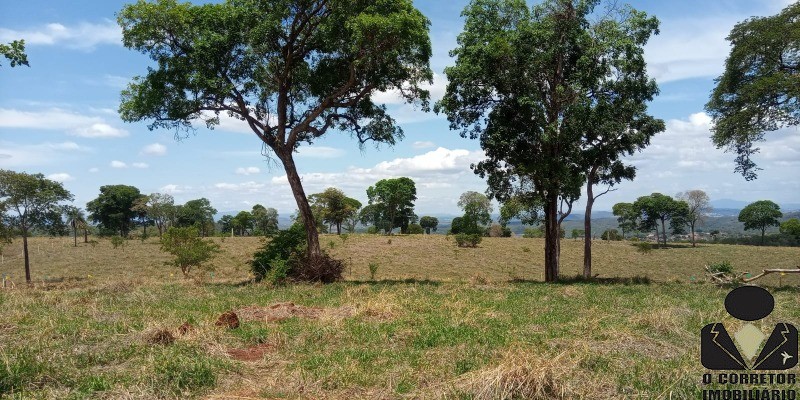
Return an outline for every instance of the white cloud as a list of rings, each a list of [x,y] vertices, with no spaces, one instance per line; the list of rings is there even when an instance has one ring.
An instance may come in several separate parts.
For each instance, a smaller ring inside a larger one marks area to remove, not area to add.
[[[48,179],[59,182],[63,182],[72,181],[76,179],[67,173],[55,173],[53,174],[47,175],[47,179]]]
[[[337,158],[345,155],[345,150],[330,147],[320,146],[305,146],[299,148],[296,154],[297,157],[306,158],[321,158],[326,159],[333,158]]]
[[[116,22],[107,19],[100,23],[93,23],[83,22],[69,27],[59,23],[53,23],[27,30],[15,30],[0,28],[0,43],[23,38],[28,46],[43,45],[58,45],[73,49],[92,50],[98,45],[105,44],[121,45],[121,29]]]
[[[218,183],[213,186],[218,189],[222,189],[227,191],[240,192],[249,192],[253,193],[258,192],[262,189],[266,187],[266,184],[252,181],[247,182],[239,183]]]
[[[236,169],[235,173],[239,175],[246,175],[244,176],[261,173],[261,170],[257,167],[241,167]]]
[[[91,149],[79,145],[73,142],[65,142],[57,143],[47,142],[36,144],[22,144],[0,141],[0,167],[29,167],[70,162],[83,153],[91,151]]]
[[[88,170],[91,173],[95,173],[99,172],[99,168],[95,167],[93,167]]]
[[[167,147],[159,143],[154,143],[144,147],[139,154],[148,155],[159,156],[163,156],[167,154]]]
[[[446,76],[434,73],[433,84],[424,83],[420,85],[421,88],[429,91],[432,104],[440,99],[444,96],[448,82]],[[396,89],[393,89],[388,91],[375,93],[372,97],[373,101],[378,104],[397,105],[405,103],[405,99],[400,95],[400,91]]]
[[[127,131],[113,127],[105,123],[95,123],[87,127],[78,128],[70,131],[70,134],[75,136],[87,138],[114,138],[127,137],[128,133]]]
[[[131,164],[131,166],[135,168],[144,169],[149,168],[149,166],[147,163],[139,162],[136,162]]]
[[[126,163],[121,161],[116,160],[112,160],[110,164],[111,167],[119,169],[126,168],[128,167]]]
[[[182,194],[192,190],[192,186],[188,186],[173,184],[168,184],[161,187],[158,191],[162,193],[175,195],[178,194]]]
[[[436,143],[429,141],[417,141],[412,144],[413,149],[424,149],[436,147]]]
[[[102,117],[85,115],[58,108],[53,108],[37,111],[22,111],[14,109],[0,108],[0,128],[55,130],[60,130],[74,136],[90,138],[100,138],[123,137],[128,136],[128,132],[110,125]]]

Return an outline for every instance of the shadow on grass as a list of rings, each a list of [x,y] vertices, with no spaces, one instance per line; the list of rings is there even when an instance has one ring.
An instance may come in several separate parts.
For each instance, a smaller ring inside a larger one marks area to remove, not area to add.
[[[598,277],[586,278],[581,275],[577,275],[575,276],[561,276],[558,281],[549,284],[561,284],[565,285],[578,284],[619,285],[649,285],[654,282],[647,276],[621,277]],[[522,283],[545,284],[545,282],[532,280],[518,279],[513,279],[511,283]]]
[[[367,280],[342,280],[335,283],[353,285],[389,286],[394,285],[404,285],[413,284],[435,286],[440,286],[444,282],[427,279],[421,279],[410,278],[406,279]],[[232,287],[236,288],[261,285],[266,283],[263,281],[245,280],[240,282],[209,282],[204,284],[207,285],[221,287]],[[318,282],[293,282],[288,285],[296,284],[317,285],[324,285]]]

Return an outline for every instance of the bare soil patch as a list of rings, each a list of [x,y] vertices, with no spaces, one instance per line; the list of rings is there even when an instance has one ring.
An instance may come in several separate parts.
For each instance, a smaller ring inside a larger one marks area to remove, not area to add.
[[[276,346],[267,343],[264,343],[244,348],[232,348],[227,350],[227,354],[229,355],[234,359],[240,361],[251,362],[260,361],[264,356],[267,353],[275,351]]]

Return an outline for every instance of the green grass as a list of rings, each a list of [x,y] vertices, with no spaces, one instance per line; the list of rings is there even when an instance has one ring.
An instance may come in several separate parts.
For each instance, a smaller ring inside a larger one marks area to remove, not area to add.
[[[699,398],[700,378],[705,371],[699,363],[699,328],[710,322],[721,321],[735,329],[738,323],[724,312],[723,301],[727,290],[705,283],[690,283],[689,274],[700,276],[702,265],[729,259],[738,271],[745,265],[755,271],[764,266],[790,266],[798,260],[798,250],[733,246],[657,249],[643,256],[627,243],[596,243],[596,269],[606,283],[571,282],[552,285],[538,282],[541,247],[539,239],[486,239],[477,249],[459,249],[445,238],[394,237],[390,245],[385,238],[353,235],[331,251],[350,263],[349,281],[328,285],[294,285],[274,287],[263,284],[240,284],[247,279],[244,254],[258,242],[226,239],[213,282],[185,280],[161,263],[152,243],[129,242],[124,255],[106,242],[96,246],[93,262],[74,266],[57,257],[93,249],[52,246],[51,258],[34,258],[34,276],[58,276],[29,289],[18,281],[15,289],[0,290],[0,397],[71,399],[96,398],[473,398],[497,398],[509,393],[520,398]],[[266,307],[282,301],[309,307],[352,309],[348,315],[323,314],[319,319],[291,318],[278,322],[243,320],[239,329],[229,330],[213,325],[220,313],[254,305]],[[775,288],[776,311],[763,321],[765,327],[778,321],[800,322],[797,279],[785,276],[782,289]],[[573,276],[579,270],[580,243],[566,240],[563,246],[564,272]],[[226,351],[264,346],[270,349],[255,361],[237,361]],[[149,344],[147,335],[162,328],[176,336],[173,344]],[[369,263],[380,262],[379,281],[369,281]],[[194,327],[187,335],[179,336],[177,328],[186,321]],[[645,275],[652,281],[627,279]],[[45,248],[48,239],[36,239]]]

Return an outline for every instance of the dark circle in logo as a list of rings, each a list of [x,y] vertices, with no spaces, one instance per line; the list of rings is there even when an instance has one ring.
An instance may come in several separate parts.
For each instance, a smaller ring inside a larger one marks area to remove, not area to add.
[[[766,290],[756,286],[742,286],[732,290],[726,297],[725,302],[725,308],[729,314],[738,319],[746,321],[754,321],[768,316],[774,310],[774,297]]]

